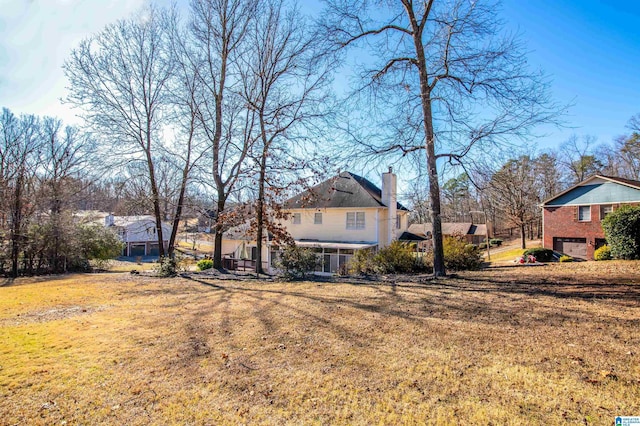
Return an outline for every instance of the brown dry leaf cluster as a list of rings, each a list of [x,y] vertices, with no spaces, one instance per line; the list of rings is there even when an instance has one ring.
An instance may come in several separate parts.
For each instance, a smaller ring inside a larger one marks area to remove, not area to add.
[[[615,415],[636,415],[640,406],[640,274],[637,262],[587,263],[538,267],[494,268],[430,282],[385,282],[365,283],[221,281],[207,275],[162,280],[126,274],[79,275],[34,281],[23,279],[0,289],[0,424],[501,424],[612,424]]]

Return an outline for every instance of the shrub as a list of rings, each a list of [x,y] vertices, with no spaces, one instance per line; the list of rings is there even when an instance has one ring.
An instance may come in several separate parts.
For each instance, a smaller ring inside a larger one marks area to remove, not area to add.
[[[108,265],[108,261],[121,255],[124,245],[112,230],[101,226],[86,225],[78,227],[78,240],[80,249],[84,258],[90,260],[94,261],[98,268],[102,269]]]
[[[612,259],[610,246],[606,245],[604,245],[594,251],[594,259],[597,261],[610,260]]]
[[[198,261],[196,265],[198,270],[202,271],[213,268],[213,260],[211,259],[203,259]]]
[[[545,248],[538,247],[534,248],[528,249],[524,251],[523,256],[527,256],[531,255],[535,257],[538,262],[549,262],[553,261],[553,250]]]
[[[571,256],[567,255],[563,255],[559,258],[559,262],[573,262],[574,260]]]
[[[445,267],[450,270],[469,270],[478,269],[482,263],[482,257],[477,246],[469,244],[459,238],[453,237],[445,237],[443,243]]]
[[[388,246],[381,249],[375,254],[371,249],[360,250],[356,252],[350,261],[348,269],[350,273],[357,274],[370,274],[403,273],[420,272],[425,271],[427,267],[422,258],[416,256],[415,246],[399,241],[394,241]]]
[[[362,275],[374,274],[376,273],[375,262],[374,263],[375,252],[371,249],[363,249],[356,251],[350,260],[348,264],[347,269],[350,274],[364,274]]]
[[[501,245],[503,242],[503,240],[499,239],[491,239],[490,241],[490,245],[493,246],[501,246]]]
[[[276,265],[282,272],[283,278],[288,279],[305,278],[309,272],[313,271],[318,263],[318,259],[313,251],[293,245],[288,245],[281,253]]]
[[[625,205],[606,216],[602,223],[607,241],[611,250],[611,256],[614,258],[627,259],[640,259],[640,207],[634,207]]]
[[[155,273],[158,277],[165,277],[163,278],[173,277],[177,275],[178,263],[175,257],[160,257],[158,264],[154,269]]]
[[[377,268],[380,273],[406,273],[416,271],[419,260],[415,254],[415,249],[409,244],[398,241],[393,241],[390,245],[379,250],[374,257],[374,262]]]

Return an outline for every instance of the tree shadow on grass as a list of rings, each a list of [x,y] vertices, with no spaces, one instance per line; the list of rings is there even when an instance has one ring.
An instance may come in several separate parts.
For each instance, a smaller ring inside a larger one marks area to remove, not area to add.
[[[0,279],[0,287],[8,287],[13,285],[15,281],[15,279],[13,278],[2,278],[4,279]]]
[[[483,279],[463,277],[435,280],[430,284],[393,282],[386,284],[334,284],[355,288],[372,288],[375,292],[364,295],[354,290],[352,295],[342,292],[338,295],[331,293],[331,283],[317,284],[327,288],[326,294],[306,291],[292,283],[291,288],[279,286],[250,287],[218,285],[197,279],[192,280],[218,290],[223,290],[259,300],[270,300],[267,295],[292,297],[325,305],[328,315],[339,315],[341,307],[352,308],[366,313],[377,314],[418,323],[431,319],[450,319],[473,323],[500,324],[515,326],[527,323],[531,325],[556,325],[571,321],[579,321],[593,314],[592,310],[597,308],[576,304],[566,304],[566,300],[576,300],[599,301],[608,307],[627,305],[640,299],[640,286],[628,285],[616,285],[606,288],[589,285],[545,285],[511,281],[503,283]],[[595,321],[605,323],[614,318],[607,315],[600,315]],[[297,305],[291,303],[284,306],[273,306],[280,309],[297,310]]]
[[[607,282],[600,280],[583,280],[587,282],[575,283],[575,278],[565,277],[556,280],[550,279],[528,279],[524,278],[516,279],[512,277],[502,278],[489,277],[455,276],[454,286],[443,281],[437,284],[441,286],[453,288],[461,291],[482,292],[494,292],[520,294],[535,296],[545,296],[562,299],[579,299],[583,300],[604,299],[609,299],[621,301],[640,301],[640,284],[634,284]]]

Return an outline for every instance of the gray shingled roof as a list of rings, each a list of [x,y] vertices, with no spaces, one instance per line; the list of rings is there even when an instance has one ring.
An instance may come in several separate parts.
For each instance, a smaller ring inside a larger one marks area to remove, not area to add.
[[[381,189],[366,179],[362,177],[349,172],[343,172],[338,175],[327,180],[289,199],[284,205],[288,208],[308,208],[312,209],[325,208],[346,208],[387,207],[382,203],[381,193]],[[409,210],[398,202],[396,207],[400,210]]]
[[[443,235],[486,235],[486,225],[482,224],[461,223],[449,222],[443,222],[441,225]],[[432,232],[433,228],[432,223],[422,223],[420,224],[411,224],[407,231],[410,233],[421,236],[425,236]]]

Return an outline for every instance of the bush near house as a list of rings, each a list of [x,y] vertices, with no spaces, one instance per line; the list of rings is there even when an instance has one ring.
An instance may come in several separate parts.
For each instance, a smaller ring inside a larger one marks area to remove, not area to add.
[[[398,241],[393,241],[390,245],[378,251],[373,260],[379,273],[401,273],[420,272],[426,270],[421,257],[416,257],[415,246]]]
[[[572,262],[574,261],[573,257],[572,257],[568,255],[563,255],[559,258],[559,262],[564,263],[568,262]]]
[[[625,205],[607,215],[602,222],[602,226],[611,251],[611,257],[619,259],[640,259],[640,207],[636,207]]]
[[[201,271],[213,268],[213,260],[211,259],[203,259],[199,261],[198,261],[196,265],[198,270]]]
[[[304,279],[308,273],[314,270],[318,263],[318,260],[315,253],[308,249],[299,247],[295,245],[289,245],[281,252],[280,257],[276,263],[276,267],[282,271],[283,278],[288,279]]]
[[[446,269],[450,271],[475,270],[481,267],[483,260],[479,247],[475,245],[466,243],[460,236],[446,236],[443,240],[443,244],[444,260]],[[428,252],[423,259],[426,266],[432,269],[433,261],[433,252]]]
[[[114,232],[107,228],[100,226],[80,226],[78,229],[78,238],[83,256],[90,260],[106,260],[113,259],[119,256],[122,252],[124,244],[120,240]]]
[[[376,253],[370,249],[358,250],[351,259],[348,266],[349,273],[354,274],[378,274],[401,273],[411,273],[424,272],[430,269],[429,265],[425,262],[423,257],[417,257],[415,247],[413,245],[398,241],[393,241],[390,245],[380,250]]]
[[[498,247],[502,245],[503,241],[502,239],[491,239],[490,241],[490,245],[493,246],[498,246]]]
[[[376,273],[376,269],[374,260],[375,252],[371,249],[363,249],[361,250],[357,250],[352,257],[349,262],[347,268],[348,273],[356,275],[371,275]]]
[[[462,270],[472,270],[479,269],[482,263],[482,256],[477,246],[471,244],[467,244],[464,240],[455,236],[448,236],[444,238],[443,247],[445,266],[447,270],[459,271]]]
[[[594,260],[599,261],[606,260],[610,260],[612,259],[610,246],[609,248],[608,244],[603,246],[595,250],[594,255]]]
[[[375,253],[371,250],[361,250],[355,253],[349,264],[349,272],[354,274],[416,273],[433,271],[433,252],[428,252],[417,258],[414,246],[399,241],[395,241],[390,245]],[[443,246],[445,266],[448,270],[454,271],[479,269],[482,263],[482,256],[477,246],[466,243],[463,239],[453,236],[444,238]]]
[[[158,263],[154,269],[155,273],[158,277],[168,278],[175,277],[178,271],[178,265],[179,261],[175,257],[171,258],[172,257],[161,257]]]
[[[524,251],[523,256],[527,256],[531,255],[535,257],[538,262],[549,262],[553,261],[553,250],[545,248],[539,247],[531,248]]]

